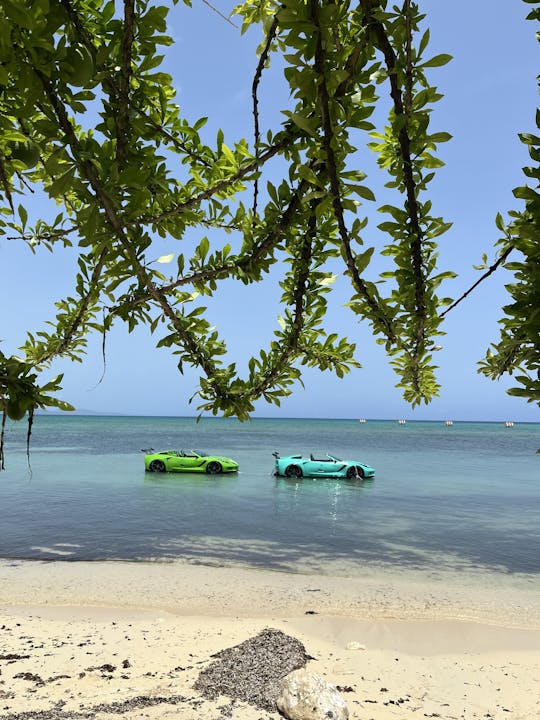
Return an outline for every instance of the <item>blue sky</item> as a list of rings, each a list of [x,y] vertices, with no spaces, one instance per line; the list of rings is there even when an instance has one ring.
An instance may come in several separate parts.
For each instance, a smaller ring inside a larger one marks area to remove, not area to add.
[[[538,50],[533,23],[524,20],[529,6],[519,0],[456,0],[452,2],[420,2],[431,31],[431,55],[446,51],[455,57],[450,65],[432,70],[431,79],[445,95],[433,114],[432,129],[449,131],[454,139],[439,149],[446,166],[439,172],[431,194],[435,212],[455,224],[441,241],[440,268],[456,270],[459,277],[443,290],[456,298],[476,280],[482,253],[494,258],[495,214],[518,206],[511,191],[524,180],[520,169],[529,161],[516,133],[534,131]],[[491,342],[497,341],[497,321],[507,297],[503,285],[510,279],[501,272],[484,282],[471,299],[449,314],[437,359],[442,393],[432,404],[412,410],[402,399],[386,357],[365,327],[342,305],[347,299],[346,284],[338,278],[327,326],[357,343],[357,359],[364,365],[341,380],[314,370],[305,373],[304,382],[279,408],[258,403],[257,416],[446,419],[540,421],[538,408],[506,394],[512,379],[494,383],[476,373],[476,364]],[[170,14],[170,30],[176,44],[167,51],[166,70],[173,74],[182,111],[190,118],[209,116],[205,138],[211,142],[220,126],[229,145],[241,137],[251,138],[251,83],[256,62],[254,49],[260,38],[257,30],[243,36],[200,0],[193,0],[192,10],[180,3]],[[102,380],[101,339],[92,338],[84,364],[58,362],[52,370],[65,372],[62,397],[82,409],[130,414],[193,415],[196,407],[187,403],[197,386],[197,372],[189,370],[182,377],[167,350],[156,350],[150,333],[142,327],[130,335],[119,325],[108,338],[106,371]],[[5,354],[16,353],[27,330],[35,331],[54,314],[54,301],[71,291],[73,258],[68,252],[32,254],[23,246],[0,238],[1,347]],[[230,355],[240,366],[270,340],[279,310],[275,287],[268,283],[252,288],[227,286],[210,304],[211,317],[230,343]],[[281,123],[280,111],[288,101],[277,62],[263,80],[262,98],[263,130]],[[371,173],[366,184],[377,183],[374,160],[366,150],[357,154],[358,167]],[[182,251],[177,244],[165,239],[156,242],[156,255]],[[367,244],[378,219],[374,208],[365,237]],[[227,14],[231,5],[216,1],[214,5]],[[188,241],[197,241],[203,233],[195,232]],[[378,205],[384,201],[384,194],[377,192]],[[34,203],[34,216],[43,209]]]

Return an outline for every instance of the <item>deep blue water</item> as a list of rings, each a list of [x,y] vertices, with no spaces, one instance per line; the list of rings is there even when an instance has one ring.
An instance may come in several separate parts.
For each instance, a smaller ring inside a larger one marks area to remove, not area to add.
[[[540,424],[518,424],[508,429],[501,423],[457,423],[448,428],[441,422],[410,422],[403,426],[391,421],[256,419],[246,423],[223,419],[207,419],[75,416],[38,416],[33,429],[29,470],[26,456],[24,424],[9,424],[6,430],[6,470],[0,474],[0,557],[79,560],[116,559],[182,559],[192,562],[253,565],[278,569],[351,572],[369,565],[421,569],[483,569],[514,573],[540,573],[540,454]],[[320,455],[326,452],[371,464],[377,470],[374,480],[291,480],[274,478],[272,451],[285,455],[297,452]],[[240,463],[240,473],[224,476],[145,474],[142,447],[204,450],[233,457]]]

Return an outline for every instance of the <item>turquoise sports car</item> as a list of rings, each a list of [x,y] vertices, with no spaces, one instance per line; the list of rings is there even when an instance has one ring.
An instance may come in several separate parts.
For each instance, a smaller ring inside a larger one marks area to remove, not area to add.
[[[313,455],[306,457],[299,455],[293,455],[281,458],[278,453],[274,453],[275,461],[275,475],[293,478],[311,477],[348,478],[372,478],[375,474],[375,470],[365,463],[355,460],[342,460],[334,456],[327,454],[325,458],[316,459]]]
[[[192,450],[188,451],[180,450],[181,451],[173,450],[155,452],[151,449],[145,453],[145,470],[151,472],[180,472],[218,474],[232,472],[237,472],[239,468],[239,464],[235,461],[227,457],[219,456],[213,456],[206,453]]]

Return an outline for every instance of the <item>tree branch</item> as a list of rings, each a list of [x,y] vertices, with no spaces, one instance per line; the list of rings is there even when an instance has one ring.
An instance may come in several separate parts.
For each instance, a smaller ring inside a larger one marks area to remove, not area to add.
[[[267,34],[265,46],[261,54],[256,70],[252,86],[253,113],[254,121],[254,137],[255,157],[259,161],[259,148],[260,136],[259,123],[258,100],[258,88],[264,67],[268,57],[271,45],[276,33],[278,26],[278,20],[276,14]],[[254,223],[257,211],[258,185],[258,176],[254,181],[253,216]]]
[[[409,232],[411,251],[411,258],[415,279],[415,293],[416,315],[418,322],[418,328],[416,342],[416,348],[418,351],[423,343],[424,327],[426,313],[425,300],[425,281],[422,258],[422,248],[423,234],[419,220],[419,210],[416,195],[416,186],[413,175],[413,165],[410,148],[410,140],[407,129],[408,124],[404,123],[398,133],[398,140],[403,164],[404,182],[406,193],[406,201],[405,205],[410,219],[410,228]],[[384,57],[390,84],[390,93],[393,103],[396,117],[407,117],[397,76],[397,57],[381,22],[374,17],[373,11],[380,6],[378,0],[359,0],[366,17],[365,23],[367,28],[372,32],[377,45]],[[406,93],[409,104],[411,88],[407,88]],[[405,6],[408,14],[410,7],[409,0],[406,0]],[[405,73],[411,82],[410,66]],[[407,26],[407,33],[410,33],[410,22]],[[410,43],[409,38],[406,43]]]
[[[219,181],[202,192],[175,206],[155,217],[143,217],[136,223],[139,225],[157,225],[164,220],[171,218],[190,210],[204,201],[221,192],[234,183],[242,180],[290,144],[291,138],[286,134],[281,140],[271,147],[258,158],[256,158],[229,177]]]
[[[95,296],[104,267],[107,254],[107,250],[103,250],[95,266],[88,284],[88,291],[85,295],[81,297],[75,317],[57,346],[41,357],[38,357],[35,361],[36,365],[49,362],[55,357],[61,356],[69,347],[73,339],[81,326],[90,304],[92,297]]]
[[[380,305],[369,291],[367,286],[360,276],[355,263],[348,231],[344,217],[344,211],[341,199],[341,189],[332,142],[334,134],[330,112],[330,101],[325,76],[325,69],[324,52],[321,37],[318,0],[310,0],[311,18],[318,30],[315,53],[314,66],[319,78],[318,89],[323,131],[323,142],[326,158],[326,168],[329,178],[333,207],[341,240],[346,263],[355,287],[365,300],[379,321],[383,332],[392,343],[396,344],[397,338],[389,321]]]
[[[511,246],[506,249],[496,262],[492,264],[484,274],[463,294],[439,315],[440,318],[443,318],[469,295],[487,278],[496,271],[498,267],[504,263],[514,248]]]
[[[258,261],[266,254],[272,251],[283,236],[294,219],[296,212],[300,205],[301,199],[307,190],[308,184],[303,179],[293,194],[289,203],[278,221],[274,221],[267,236],[250,252],[230,257],[227,262],[217,267],[211,267],[199,272],[184,276],[160,288],[162,293],[168,294],[178,288],[183,286],[216,279],[225,274],[229,275],[234,274],[240,269],[245,270]],[[145,293],[127,301],[130,307],[135,307],[148,301],[151,296]],[[116,307],[108,309],[113,315],[125,303],[120,303]]]
[[[129,111],[130,107],[129,98],[129,90],[131,74],[132,48],[134,37],[134,25],[135,21],[134,0],[124,0],[124,26],[121,49],[121,70],[116,121],[116,160],[121,167],[125,162],[129,138]]]

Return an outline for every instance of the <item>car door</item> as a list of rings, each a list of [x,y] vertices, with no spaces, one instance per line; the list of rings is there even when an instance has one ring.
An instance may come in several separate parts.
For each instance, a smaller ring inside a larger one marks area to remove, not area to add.
[[[193,451],[187,451],[183,453],[182,462],[182,466],[185,471],[192,471],[199,470],[204,461],[203,460],[200,455]]]
[[[310,467],[310,471],[313,476],[325,476],[332,472],[333,464],[326,460],[320,459],[314,459],[309,463]]]
[[[339,462],[339,463],[333,459],[329,458],[321,462],[321,473],[328,477],[334,476],[338,473],[341,468],[343,464]]]
[[[184,460],[183,453],[178,451],[172,451],[168,455],[168,469],[171,471],[176,471],[178,472],[184,470]]]

